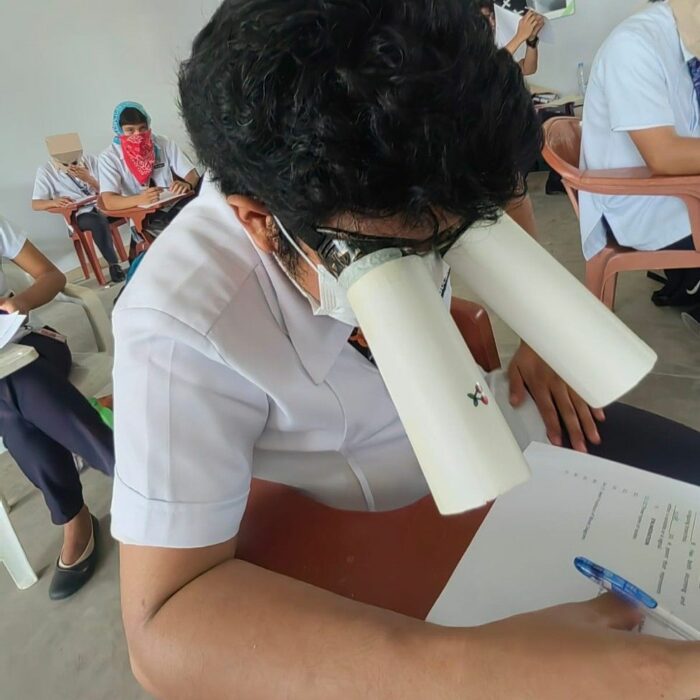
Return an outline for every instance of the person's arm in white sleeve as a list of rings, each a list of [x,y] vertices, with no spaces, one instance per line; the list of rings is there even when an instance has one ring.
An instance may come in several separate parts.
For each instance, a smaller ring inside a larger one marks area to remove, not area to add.
[[[118,211],[146,204],[155,204],[159,199],[161,188],[153,187],[146,188],[143,192],[137,195],[123,195],[122,178],[117,165],[109,153],[102,153],[98,160],[99,190],[104,208],[109,211]]]
[[[606,87],[606,96],[613,130],[627,132],[648,166],[656,175],[681,175],[700,174],[700,139],[680,136],[675,129],[675,118],[666,78],[660,60],[649,46],[635,37],[621,36],[618,40],[614,51],[609,51],[604,64]]]
[[[178,193],[184,193],[196,188],[200,179],[199,173],[189,159],[174,141],[170,139],[166,139],[165,152],[166,158],[173,173],[184,180],[186,184],[179,181],[174,181],[171,187],[171,190]]]
[[[605,629],[638,624],[638,616],[612,598],[545,611],[470,630],[439,627],[346,599],[236,559],[236,531],[241,512],[236,496],[244,495],[250,466],[244,463],[266,416],[266,401],[242,378],[220,369],[202,337],[173,328],[181,339],[176,345],[152,330],[161,324],[146,312],[131,309],[116,312],[115,404],[117,460],[113,517],[116,534],[142,540],[119,545],[122,610],[132,667],[138,680],[152,695],[172,700],[196,698],[227,699],[341,700],[367,698],[404,700],[521,697],[524,686],[539,700],[572,697],[571,688],[586,687],[586,697],[633,697],[644,700],[661,697],[647,692],[652,683],[678,686],[677,700],[699,694],[697,667],[700,649],[680,648],[668,674],[663,659],[671,667],[669,642],[652,643]],[[558,674],[551,674],[552,659],[557,659]]]
[[[44,211],[51,208],[59,207],[67,207],[72,204],[72,200],[68,197],[57,197],[54,190],[49,181],[44,168],[42,166],[37,170],[32,197],[32,209],[35,211]]]
[[[66,281],[65,275],[30,242],[25,233],[19,230],[6,219],[0,216],[0,256],[12,259],[15,264],[32,278],[34,282],[22,292],[10,297],[0,298],[0,309],[8,313],[18,312],[24,314],[49,302],[65,287]]]

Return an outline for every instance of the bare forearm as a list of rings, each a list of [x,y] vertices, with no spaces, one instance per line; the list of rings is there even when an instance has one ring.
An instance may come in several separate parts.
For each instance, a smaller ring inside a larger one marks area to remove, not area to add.
[[[664,148],[659,148],[657,152],[648,157],[647,164],[655,174],[671,176],[692,175],[700,174],[700,139],[678,136],[667,143]]]
[[[534,209],[531,197],[527,193],[524,197],[517,199],[511,201],[506,208],[506,213],[533,238],[537,241],[537,227]]]
[[[39,307],[51,301],[64,289],[66,282],[65,275],[56,269],[42,275],[28,288],[23,292],[15,297],[14,301],[23,313]]]
[[[196,169],[192,169],[185,177],[184,180],[194,189],[196,188],[199,182],[200,177]]]
[[[102,201],[106,210],[111,211],[117,211],[131,208],[137,206],[140,202],[140,195],[125,196],[110,192],[102,193]]]
[[[517,35],[507,44],[503,47],[513,56],[514,56],[520,47],[525,43],[525,39],[522,38]]]
[[[240,561],[230,560],[199,577],[172,596],[150,620],[128,635],[135,674],[154,696],[174,700],[194,697],[219,698],[326,700],[373,697],[379,699],[468,698],[464,679],[470,675],[467,633],[445,629],[351,601]],[[472,678],[471,691],[477,686]]]
[[[51,208],[56,207],[56,203],[52,200],[34,199],[32,202],[32,209],[35,211],[45,211]]]
[[[524,76],[529,76],[535,74],[538,69],[538,49],[528,46],[526,52],[524,59],[520,63],[522,71]]]

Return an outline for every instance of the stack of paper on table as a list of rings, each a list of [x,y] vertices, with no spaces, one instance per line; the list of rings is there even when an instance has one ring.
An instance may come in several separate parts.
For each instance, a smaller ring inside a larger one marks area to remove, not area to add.
[[[535,443],[524,453],[533,471],[532,480],[497,500],[428,617],[431,622],[452,626],[473,626],[562,603],[590,599],[598,593],[595,585],[575,570],[572,560],[581,555],[616,572],[656,598],[658,603],[695,628],[700,630],[700,556],[697,545],[700,535],[700,488],[580,453]],[[644,632],[675,639],[675,634],[648,618]]]

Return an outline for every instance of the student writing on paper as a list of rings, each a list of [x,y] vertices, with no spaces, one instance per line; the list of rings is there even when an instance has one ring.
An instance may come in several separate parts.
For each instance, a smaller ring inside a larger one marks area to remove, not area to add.
[[[0,436],[12,457],[26,476],[42,493],[54,524],[63,528],[63,545],[58,557],[49,591],[50,598],[59,599],[72,595],[88,581],[93,572],[97,554],[94,528],[97,522],[91,515],[83,499],[81,485],[73,454],[79,455],[88,464],[109,476],[113,475],[114,457],[112,432],[102,421],[99,415],[68,379],[71,366],[71,353],[64,337],[39,322],[32,310],[49,302],[65,287],[65,276],[31,244],[25,235],[0,215],[0,256],[10,259],[34,279],[34,284],[14,296],[0,268],[0,308],[2,312],[28,314],[30,325],[15,342],[32,346],[40,356],[30,364],[0,380]]]
[[[322,242],[351,255],[370,246],[388,252],[399,237],[438,303],[449,300],[448,271],[436,255],[477,219],[492,217],[523,190],[516,164],[536,142],[539,125],[517,64],[495,47],[491,33],[461,0],[359,0],[227,0],[197,38],[179,77],[183,115],[199,158],[211,174],[198,197],[146,257],[115,309],[116,471],[111,530],[119,541],[123,615],[132,666],[139,681],[156,697],[333,699],[362,698],[585,698],[686,699],[700,692],[700,651],[610,630],[634,625],[637,616],[610,599],[551,610],[473,630],[447,630],[329,593],[238,559],[238,534],[254,477],[296,489],[332,508],[382,512],[415,503],[429,492],[417,459],[360,329],[349,296],[322,256]],[[488,377],[473,393],[473,411],[482,411],[485,386],[492,385],[511,425],[526,441],[547,429],[532,399],[511,411],[507,376]],[[558,401],[567,417],[578,416],[595,437],[597,428],[589,410],[543,367],[538,380],[526,379],[550,422]],[[698,434],[687,430],[685,469],[697,471]],[[610,416],[601,429],[619,430],[629,421]],[[414,532],[395,545],[411,548]]]
[[[135,102],[121,102],[115,109],[113,115],[114,142],[99,156],[99,172],[100,188],[106,209],[116,211],[143,205],[156,204],[166,190],[176,195],[195,191],[199,183],[199,173],[175,142],[161,135],[154,134],[151,129],[151,118],[143,106]],[[156,236],[171,221],[184,205],[175,205],[166,212],[157,212],[146,219],[145,226],[149,233]]]
[[[71,161],[65,162],[60,159],[60,154],[52,154],[48,162],[37,169],[32,199],[32,207],[34,211],[45,211],[52,208],[71,207],[74,203],[99,194],[98,173],[98,164],[95,156],[73,152]],[[125,277],[116,253],[108,219],[96,207],[95,203],[90,203],[78,208],[75,221],[82,231],[91,231],[96,245],[109,265],[110,278],[115,283],[123,281]]]
[[[595,58],[589,79],[583,116],[581,166],[585,169],[610,169],[646,166],[655,174],[669,176],[700,175],[700,23],[695,0],[672,0],[668,2],[657,2],[622,22],[607,39]],[[602,195],[581,192],[580,197],[580,223],[584,257],[588,260],[600,253],[609,240],[637,250],[694,250],[687,205],[675,197]],[[659,306],[700,304],[700,270],[667,270],[668,283],[652,295],[652,301]]]

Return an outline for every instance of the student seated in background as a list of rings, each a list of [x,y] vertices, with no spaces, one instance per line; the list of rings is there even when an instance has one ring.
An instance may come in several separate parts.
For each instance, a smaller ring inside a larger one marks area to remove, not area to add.
[[[177,195],[196,190],[200,180],[198,172],[175,142],[163,136],[153,134],[150,127],[151,119],[143,106],[135,102],[121,102],[115,109],[113,116],[113,128],[115,135],[112,144],[99,156],[99,175],[100,189],[105,208],[115,211],[158,202],[162,191],[169,190]],[[158,212],[147,220],[146,228],[154,235],[160,232],[179,210],[177,206],[169,210],[169,216],[161,216],[164,212]]]
[[[32,199],[32,208],[36,211],[45,211],[52,208],[69,206],[73,203],[99,193],[98,174],[98,162],[96,157],[84,154],[80,159],[69,164],[65,164],[54,158],[38,168],[36,175]],[[115,250],[108,219],[96,209],[95,204],[89,204],[78,209],[75,220],[79,228],[84,231],[91,231],[94,240],[100,252],[109,265],[109,272],[111,280],[116,283],[123,281],[125,276]]]
[[[540,127],[520,70],[462,0],[226,0],[198,36],[180,77],[182,112],[198,157],[210,173],[199,197],[172,223],[172,232],[151,249],[115,309],[115,440],[117,455],[112,510],[112,533],[119,542],[122,609],[132,668],[145,688],[158,698],[240,698],[302,700],[396,699],[683,700],[700,695],[700,647],[623,632],[640,621],[635,612],[611,596],[524,615],[476,628],[450,630],[347,599],[241,560],[237,534],[255,476],[296,488],[331,507],[363,511],[396,509],[419,501],[429,490],[381,375],[357,335],[357,323],[345,291],[322,252],[324,245],[366,251],[367,237],[403,238],[403,251],[419,254],[445,252],[475,220],[493,217],[523,190],[517,163],[537,150]],[[585,436],[609,451],[614,430],[629,430],[619,441],[631,462],[651,455],[698,481],[699,434],[664,421],[655,438],[631,419],[636,410],[611,410],[599,427],[590,408],[538,357],[517,351],[499,403],[514,422],[529,416],[540,431],[561,431],[556,405],[580,449],[586,449]],[[432,279],[449,302],[448,270],[442,264]],[[526,385],[535,397],[515,412],[508,404],[509,395],[526,394]],[[414,528],[395,546],[411,548]],[[518,596],[518,575],[505,584]]]
[[[593,64],[587,90],[583,116],[581,167],[587,169],[606,169],[646,166],[656,175],[700,175],[700,74],[700,23],[693,14],[697,4],[692,0],[672,0],[668,3],[651,1],[655,4],[623,21],[612,33],[600,49]],[[590,259],[600,252],[610,240],[637,250],[693,250],[688,210],[680,199],[670,197],[602,195],[581,192],[579,197],[582,244],[585,258]],[[668,270],[665,288],[653,293],[652,300],[658,305],[681,305],[700,301],[700,270]]]
[[[28,365],[0,380],[0,435],[8,451],[27,478],[42,492],[54,524],[63,527],[63,543],[48,593],[53,600],[68,597],[81,588],[92,575],[97,557],[96,520],[90,513],[83,500],[81,483],[73,456],[78,454],[88,464],[109,476],[113,476],[114,456],[112,431],[105,425],[97,412],[68,379],[71,366],[71,354],[65,338],[39,322],[31,311],[51,301],[65,287],[65,276],[16,228],[0,215],[0,257],[10,259],[34,279],[34,284],[14,296],[0,267],[0,313],[29,314],[29,324],[13,341],[34,347],[40,356]]]
[[[539,41],[539,34],[545,23],[544,17],[531,10],[527,10],[520,20],[516,34],[505,43],[498,42],[500,48],[504,48],[514,56],[524,44],[526,49],[524,58],[518,61],[524,75],[529,76],[534,74],[538,71],[539,53],[538,49]],[[473,0],[489,23],[496,36],[497,24],[494,0]]]

